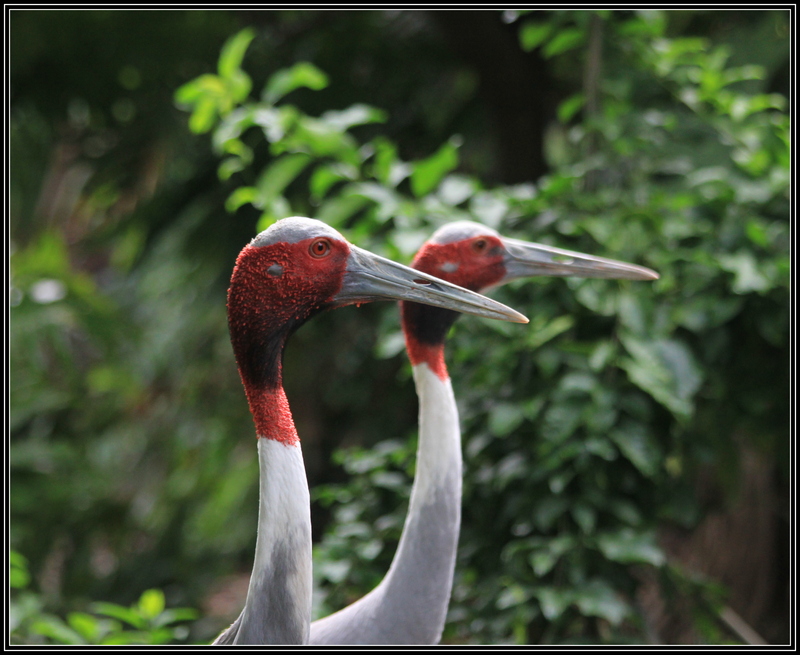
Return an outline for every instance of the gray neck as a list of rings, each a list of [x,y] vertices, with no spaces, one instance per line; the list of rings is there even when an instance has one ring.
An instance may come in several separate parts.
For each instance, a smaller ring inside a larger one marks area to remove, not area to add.
[[[307,644],[310,618],[312,589],[310,501],[300,444],[288,445],[270,439],[258,438],[260,475],[259,519],[255,559],[244,610],[235,623],[216,640],[214,644]]]
[[[408,512],[398,548],[387,575],[374,590],[346,608],[311,624],[310,644],[437,644],[442,634],[451,592],[460,523],[462,468],[458,414],[450,380],[442,381],[423,363],[413,368],[419,401],[419,439],[416,474],[412,489]]]

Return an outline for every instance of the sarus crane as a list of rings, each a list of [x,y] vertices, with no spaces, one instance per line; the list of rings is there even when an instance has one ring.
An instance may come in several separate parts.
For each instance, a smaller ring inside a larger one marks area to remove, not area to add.
[[[375,589],[345,608],[311,624],[310,644],[434,644],[439,642],[445,623],[455,567],[461,507],[462,461],[457,407],[444,358],[445,337],[458,315],[447,309],[405,301],[401,303],[402,325],[419,401],[419,434],[416,472],[403,531],[388,573]],[[657,280],[658,274],[648,268],[535,243],[503,237],[489,227],[469,221],[457,221],[441,227],[421,248],[410,266],[477,292],[524,277],[549,276],[643,280]]]
[[[324,309],[385,299],[412,300],[474,315],[526,323],[526,317],[478,294],[375,255],[348,243],[336,230],[319,221],[296,216],[279,221],[255,237],[238,255],[228,291],[228,323],[234,354],[256,428],[260,476],[258,527],[255,558],[244,609],[236,621],[215,640],[214,644],[300,644],[308,641],[311,609],[312,577],[310,498],[299,440],[282,384],[282,355],[287,338],[307,320]]]

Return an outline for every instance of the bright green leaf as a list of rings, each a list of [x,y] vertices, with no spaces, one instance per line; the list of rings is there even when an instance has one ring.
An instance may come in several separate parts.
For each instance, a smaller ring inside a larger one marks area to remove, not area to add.
[[[100,621],[98,618],[86,613],[80,612],[72,612],[67,615],[67,620],[70,626],[78,633],[89,643],[97,643],[101,632]]]
[[[141,615],[149,619],[153,619],[165,609],[165,600],[163,592],[159,589],[149,589],[142,593],[138,604]]]
[[[258,190],[253,187],[239,187],[231,193],[225,203],[225,208],[229,213],[233,213],[246,203],[255,204],[258,197]]]
[[[303,87],[319,91],[328,85],[328,76],[312,64],[307,62],[300,62],[290,68],[277,71],[268,81],[262,93],[262,100],[267,103],[273,104],[295,89]]]
[[[411,188],[416,197],[424,196],[438,186],[444,176],[458,165],[458,158],[457,151],[461,140],[451,139],[448,143],[444,144],[435,154],[428,158],[417,162],[413,164],[411,175]]]
[[[549,58],[576,48],[585,42],[585,34],[584,30],[576,28],[566,28],[559,32],[543,47],[542,51],[544,58]]]
[[[585,101],[585,97],[583,93],[579,93],[571,96],[565,100],[558,106],[557,115],[560,122],[565,123],[569,122],[575,115],[579,111],[584,107]]]
[[[328,111],[320,116],[320,120],[340,131],[348,130],[353,126],[379,122],[379,123],[386,122],[388,116],[386,112],[376,108],[363,104],[355,104],[344,110],[340,111]]]
[[[531,21],[523,24],[520,30],[519,35],[521,47],[528,52],[534,49],[543,43],[550,35],[553,28],[553,24],[549,22],[541,23]]]
[[[93,612],[118,619],[138,629],[143,629],[145,626],[145,622],[138,612],[131,609],[113,603],[101,602],[94,602],[91,607]]]
[[[77,632],[68,626],[60,619],[54,616],[42,615],[29,626],[32,633],[42,635],[51,639],[58,644],[79,645],[87,643],[85,639]]]
[[[240,67],[247,49],[255,36],[255,31],[250,28],[245,28],[227,40],[222,49],[218,63],[218,73],[223,78],[231,78]]]
[[[271,202],[277,195],[281,194],[288,185],[311,163],[312,159],[309,155],[302,153],[295,153],[281,156],[262,172],[255,185],[258,190],[259,198],[264,204]]]
[[[164,609],[159,615],[154,618],[153,623],[154,627],[159,627],[166,626],[173,623],[196,620],[199,616],[199,612],[197,610],[190,608],[175,608],[171,609]]]

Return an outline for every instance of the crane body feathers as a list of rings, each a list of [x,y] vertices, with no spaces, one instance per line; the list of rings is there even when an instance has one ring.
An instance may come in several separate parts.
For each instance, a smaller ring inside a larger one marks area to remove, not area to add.
[[[300,644],[307,643],[312,592],[310,501],[300,443],[288,445],[274,439],[260,438],[258,442],[260,477],[259,517],[255,559],[245,607],[237,621],[216,640],[215,644]],[[262,528],[269,525],[269,531]]]
[[[377,587],[359,600],[338,612],[311,623],[310,644],[433,644],[439,641],[444,627],[449,596],[451,592],[460,520],[462,467],[457,408],[450,379],[443,379],[424,362],[412,368],[419,398],[419,437],[416,473],[406,520],[398,547],[388,573]]]

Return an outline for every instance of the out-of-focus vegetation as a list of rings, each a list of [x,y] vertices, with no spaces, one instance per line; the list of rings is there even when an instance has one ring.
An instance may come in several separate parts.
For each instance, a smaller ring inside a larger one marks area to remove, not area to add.
[[[488,13],[456,12],[14,12],[12,18],[11,545],[28,558],[34,582],[13,593],[21,616],[48,615],[11,626],[18,641],[68,641],[68,630],[91,644],[120,634],[120,626],[86,614],[93,600],[117,603],[118,614],[95,610],[162,638],[210,639],[241,607],[222,576],[249,573],[255,539],[258,473],[252,427],[226,334],[225,291],[235,255],[254,233],[280,217],[298,214],[320,218],[375,251],[406,263],[436,225],[465,217],[487,223],[506,234],[651,266],[662,275],[656,283],[546,279],[516,283],[493,294],[532,317],[527,327],[462,318],[453,329],[447,354],[462,419],[465,462],[464,514],[456,579],[445,643],[614,643],[683,640],[734,644],[748,637],[730,627],[731,607],[772,643],[788,639],[788,426],[789,155],[787,102],[788,20],[787,13],[575,12]],[[397,545],[414,465],[415,402],[395,306],[386,303],[333,312],[313,320],[293,337],[286,354],[285,382],[303,444],[313,496],[319,616],[352,601],[380,581]],[[507,91],[520,78],[547,84],[534,92],[542,152],[526,141],[509,144],[503,126],[519,120]],[[189,637],[167,626],[174,617],[152,587],[164,588],[168,604],[204,607]],[[752,522],[723,521],[709,532],[710,546],[695,538],[718,516],[740,516],[743,502]],[[485,55],[456,35],[503,43]],[[513,148],[533,152],[509,169]]]
[[[165,600],[163,592],[157,589],[146,590],[135,604],[128,608],[113,603],[97,602],[90,606],[91,613],[74,611],[69,613],[65,620],[43,611],[42,597],[26,589],[30,581],[26,558],[15,551],[10,551],[9,586],[16,591],[9,608],[9,628],[16,644],[120,645],[141,644],[156,645],[184,641],[190,632],[186,625],[175,627],[170,624],[189,621],[197,618],[197,611],[189,608],[165,609]]]

